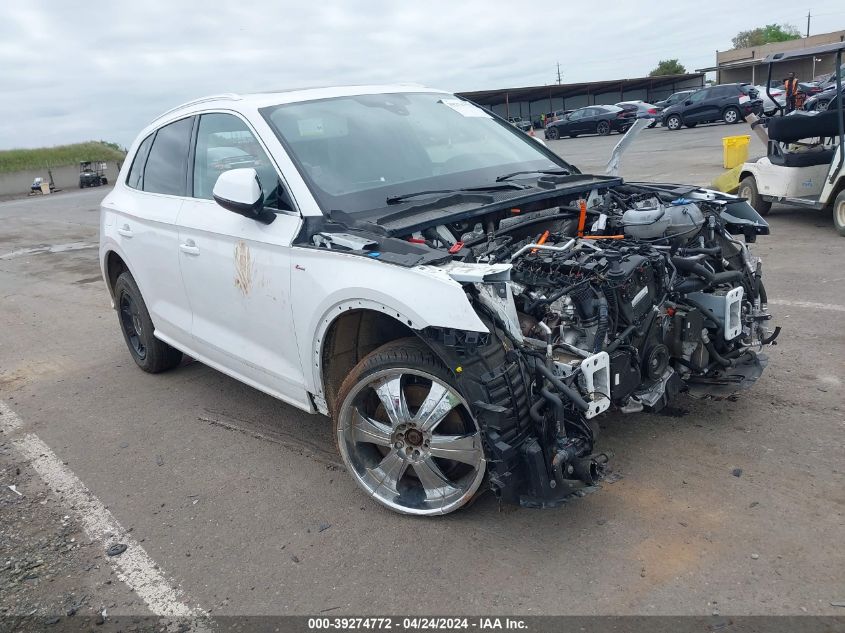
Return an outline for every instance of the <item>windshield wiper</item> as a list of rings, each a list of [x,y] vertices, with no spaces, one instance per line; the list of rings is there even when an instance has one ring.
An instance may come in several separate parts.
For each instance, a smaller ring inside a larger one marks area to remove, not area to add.
[[[463,192],[481,192],[514,189],[524,189],[525,187],[517,184],[509,183],[502,185],[491,185],[475,187],[435,190],[427,190],[400,195],[387,197],[385,202],[389,205],[397,204],[412,198],[426,195],[447,194]]]
[[[526,174],[535,174],[533,173],[548,175],[569,175],[572,173],[568,170],[563,168],[550,170],[533,170],[517,171],[499,176],[494,180],[497,182],[502,182],[508,180],[514,176]]]

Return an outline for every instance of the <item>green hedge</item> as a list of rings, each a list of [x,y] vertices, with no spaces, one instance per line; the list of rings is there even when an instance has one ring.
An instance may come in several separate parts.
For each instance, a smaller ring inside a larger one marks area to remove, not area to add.
[[[47,168],[69,165],[76,165],[82,161],[104,161],[112,163],[120,162],[124,160],[126,153],[117,144],[98,141],[81,143],[44,148],[0,150],[0,173],[7,173],[28,170],[40,169],[45,171],[45,177]]]

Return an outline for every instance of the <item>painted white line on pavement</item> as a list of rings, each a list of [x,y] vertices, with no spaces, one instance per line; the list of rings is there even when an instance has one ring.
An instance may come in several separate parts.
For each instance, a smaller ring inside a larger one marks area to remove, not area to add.
[[[768,301],[769,304],[812,309],[817,310],[823,310],[841,312],[845,312],[845,306],[834,304],[819,303],[802,301],[795,301],[780,299],[773,299]]]
[[[112,514],[61,461],[49,447],[36,434],[28,433],[15,437],[22,427],[21,419],[4,402],[0,400],[0,432],[11,440],[12,444],[33,467],[50,489],[60,491],[64,497],[63,501],[77,516],[89,538],[102,542],[104,551],[109,544],[122,543],[127,545],[126,551],[117,556],[105,556],[120,580],[136,592],[154,614],[164,616],[202,619],[208,616],[200,609],[191,607],[180,599],[181,591],[168,581],[158,566],[143,549],[118,522]]]

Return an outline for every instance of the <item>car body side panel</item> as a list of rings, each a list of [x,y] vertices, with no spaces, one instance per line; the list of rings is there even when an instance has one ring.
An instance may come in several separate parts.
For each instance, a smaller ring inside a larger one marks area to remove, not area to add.
[[[101,204],[101,259],[105,259],[108,249],[117,252],[126,263],[142,294],[156,329],[170,337],[183,340],[190,336],[191,314],[179,271],[177,217],[183,201],[181,197],[135,191],[119,183]]]
[[[307,396],[302,384],[302,370],[291,323],[292,311],[290,300],[290,242],[299,229],[302,219],[292,214],[279,213],[271,224],[266,225],[226,210],[211,200],[186,199],[178,220],[180,246],[187,243],[197,250],[192,253],[180,252],[180,267],[193,316],[192,345],[205,357],[227,366],[295,402],[301,406],[307,406]]]
[[[449,277],[447,271],[427,266],[405,268],[364,257],[326,250],[294,247],[291,251],[291,292],[294,326],[303,368],[311,368],[304,372],[306,388],[313,393],[322,394],[320,358],[324,333],[338,316],[349,309],[372,309],[384,312],[414,330],[434,326],[481,332],[488,331],[470,304],[461,285]]]

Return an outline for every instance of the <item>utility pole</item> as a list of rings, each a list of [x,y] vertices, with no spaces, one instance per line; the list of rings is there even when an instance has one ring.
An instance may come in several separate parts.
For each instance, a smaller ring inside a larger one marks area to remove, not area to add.
[[[810,34],[810,26],[811,14],[809,10],[808,9],[807,22],[807,28],[806,37],[809,38]]]
[[[562,82],[562,78],[560,70],[560,64],[558,61],[557,66],[557,82],[559,86]]]

